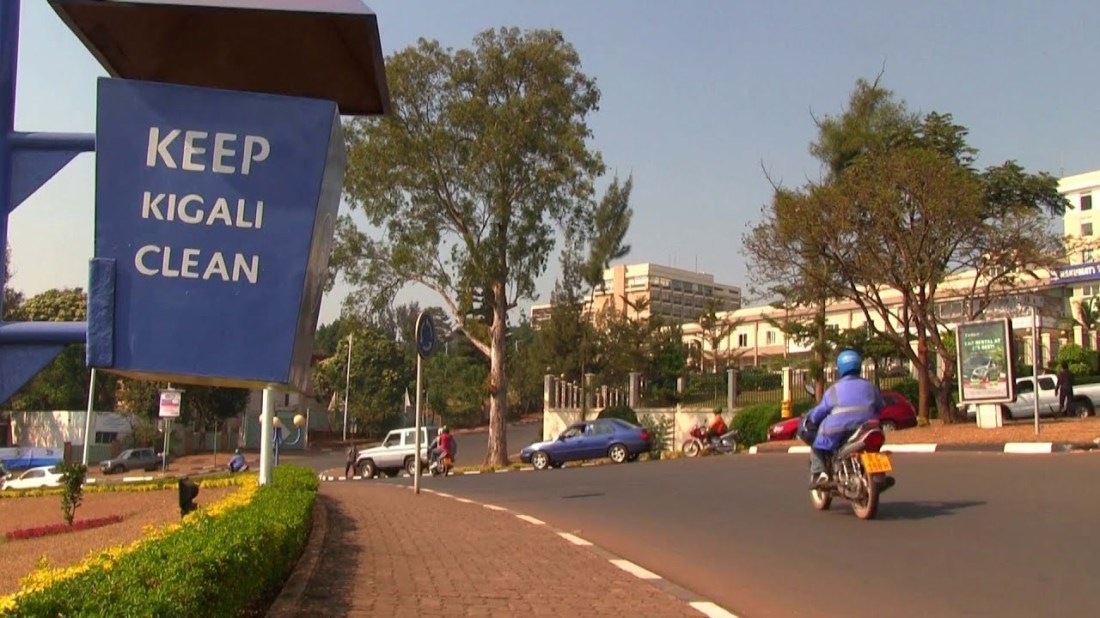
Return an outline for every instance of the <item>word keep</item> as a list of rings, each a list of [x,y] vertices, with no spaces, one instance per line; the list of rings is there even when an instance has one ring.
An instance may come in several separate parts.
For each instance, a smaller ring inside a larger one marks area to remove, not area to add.
[[[208,131],[172,129],[164,131],[159,127],[150,127],[149,132],[146,166],[152,168],[162,165],[168,168],[196,172],[210,171],[217,174],[234,174],[249,175],[254,163],[265,161],[270,154],[270,144],[268,138],[245,134],[240,142],[238,134],[215,132],[212,139]]]

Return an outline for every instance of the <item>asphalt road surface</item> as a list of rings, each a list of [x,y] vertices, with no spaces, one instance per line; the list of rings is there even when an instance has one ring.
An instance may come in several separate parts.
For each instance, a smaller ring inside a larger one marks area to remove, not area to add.
[[[488,439],[488,429],[482,429],[468,433],[459,433],[455,435],[458,448],[456,466],[474,466],[483,464],[487,453]],[[509,454],[518,454],[522,448],[533,442],[541,440],[542,429],[543,425],[539,423],[509,424],[507,428],[507,450]]]
[[[1100,514],[1100,454],[1045,455],[960,454],[894,455],[896,486],[884,494],[878,520],[857,520],[846,503],[834,501],[831,512],[815,512],[808,502],[806,458],[798,455],[715,456],[701,459],[426,479],[422,485],[472,499],[487,501],[542,519],[555,528],[575,533],[717,603],[745,618],[785,616],[902,617],[1100,615],[1100,538],[1096,531]],[[408,478],[381,482],[411,483]]]

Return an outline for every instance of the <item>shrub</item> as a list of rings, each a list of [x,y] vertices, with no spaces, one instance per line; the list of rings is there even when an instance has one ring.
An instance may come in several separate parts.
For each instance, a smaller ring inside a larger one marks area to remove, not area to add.
[[[667,415],[662,414],[658,415],[648,415],[642,418],[641,424],[651,434],[651,445],[650,454],[658,456],[662,452],[668,451],[672,449],[673,428],[673,419]]]
[[[1055,361],[1056,368],[1060,368],[1062,362],[1064,361],[1068,363],[1070,371],[1076,376],[1083,376],[1095,374],[1097,370],[1097,354],[1095,351],[1087,350],[1077,344],[1071,343],[1060,348]]]
[[[640,425],[639,421],[635,412],[630,406],[624,405],[618,405],[605,408],[599,413],[597,418],[617,418],[632,423],[636,425]]]
[[[249,484],[225,500],[187,515],[180,523],[171,524],[132,545],[98,552],[78,567],[33,573],[25,580],[23,590],[14,597],[0,600],[0,610],[6,616],[65,616],[90,615],[194,617],[203,616],[237,616],[275,597],[308,540],[318,480],[311,469],[287,463],[274,469],[274,483],[260,487]]]
[[[67,525],[72,526],[75,513],[82,500],[83,486],[86,477],[87,467],[81,464],[61,463],[58,467],[62,474],[61,479],[61,506],[64,519]]]
[[[781,419],[781,406],[779,402],[757,404],[743,408],[734,416],[732,424],[734,429],[738,431],[738,438],[741,443],[748,446],[761,443],[767,440],[767,428]],[[799,416],[816,404],[814,402],[803,401],[792,403],[792,416]]]

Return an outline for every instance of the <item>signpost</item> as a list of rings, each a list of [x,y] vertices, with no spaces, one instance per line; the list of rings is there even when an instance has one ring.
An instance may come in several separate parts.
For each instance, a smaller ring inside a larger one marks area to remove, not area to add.
[[[388,114],[390,102],[376,15],[359,0],[49,0],[49,4],[110,75],[99,82],[96,135],[15,131],[14,119],[20,0],[1,0],[0,5],[0,188],[0,264],[2,268],[8,214],[81,152],[96,152],[95,254],[90,265],[88,323],[0,323],[0,402],[7,399],[70,343],[87,343],[89,367],[125,376],[201,384],[264,388],[260,484],[269,483],[274,388],[302,389],[308,381],[313,340],[332,242],[345,166],[341,116]]]
[[[173,420],[179,418],[181,409],[182,390],[174,389],[169,384],[167,389],[160,390],[159,407],[159,417],[165,419],[164,426],[165,437],[162,458],[162,470],[167,471],[167,463],[170,446],[170,439]]]
[[[422,311],[417,317],[415,328],[415,336],[417,348],[416,387],[415,420],[415,438],[414,493],[419,494],[419,484],[421,473],[421,460],[420,456],[422,440],[422,410],[421,403],[422,399],[421,372],[422,359],[431,355],[435,346],[435,333],[433,321],[429,313]]]

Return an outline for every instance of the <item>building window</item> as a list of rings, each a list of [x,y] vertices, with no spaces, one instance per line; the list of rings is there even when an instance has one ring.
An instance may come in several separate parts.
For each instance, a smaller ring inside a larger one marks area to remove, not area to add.
[[[767,345],[774,345],[776,342],[776,335],[774,330],[770,330],[766,332],[765,341]]]
[[[1081,211],[1091,210],[1092,204],[1092,194],[1086,195],[1081,195],[1079,199],[1079,206]]]
[[[1091,263],[1094,259],[1094,252],[1092,248],[1086,248],[1082,250],[1081,257],[1082,263]]]
[[[118,435],[117,432],[101,432],[97,431],[95,434],[94,443],[97,444],[110,444],[116,440]]]
[[[748,346],[748,336],[745,332],[737,335],[737,346],[743,348]]]
[[[1091,222],[1081,223],[1081,236],[1091,236],[1093,232],[1093,227]]]

